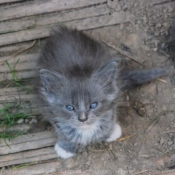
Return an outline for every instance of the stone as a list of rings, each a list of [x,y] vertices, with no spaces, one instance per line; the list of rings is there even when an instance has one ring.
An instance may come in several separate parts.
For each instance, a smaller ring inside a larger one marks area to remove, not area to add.
[[[30,119],[29,124],[33,124],[32,119],[31,121]]]
[[[158,49],[157,48],[153,48],[153,51],[157,52]]]
[[[158,28],[159,28],[163,25],[161,23],[157,23],[156,26]]]
[[[32,121],[32,123],[38,123],[37,119],[34,118],[30,121]]]
[[[173,144],[173,140],[172,142],[171,140],[167,142],[168,146],[174,145]]]
[[[163,145],[165,141],[166,140],[162,137],[160,140],[160,145]]]
[[[19,124],[23,123],[24,121],[24,119],[20,119],[16,122]]]
[[[120,24],[120,29],[123,30],[124,28],[124,24],[122,24],[124,23]]]
[[[164,22],[163,25],[165,29],[165,30],[169,30],[170,26],[171,25],[167,22]]]
[[[170,13],[174,11],[174,8],[170,6],[171,7],[168,7],[167,11]]]
[[[162,43],[161,46],[162,50],[165,46],[165,43]]]
[[[25,119],[24,122],[27,123],[29,122],[29,119]]]

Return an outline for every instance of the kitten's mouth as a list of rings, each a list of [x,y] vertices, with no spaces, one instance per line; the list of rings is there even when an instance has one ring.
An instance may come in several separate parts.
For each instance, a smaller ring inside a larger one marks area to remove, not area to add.
[[[90,125],[86,122],[81,122],[80,124],[79,122],[79,127],[85,129],[90,127]]]

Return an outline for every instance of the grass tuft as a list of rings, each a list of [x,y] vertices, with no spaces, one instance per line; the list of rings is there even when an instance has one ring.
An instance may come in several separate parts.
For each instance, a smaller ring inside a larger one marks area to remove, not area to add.
[[[10,131],[6,130],[10,127],[11,127],[16,124],[19,119],[27,119],[32,118],[32,116],[26,113],[19,112],[20,108],[21,108],[20,104],[16,105],[15,103],[9,103],[4,106],[4,107],[0,109],[0,127],[3,127],[4,129],[4,131],[0,133],[0,138],[3,138],[7,146],[9,146],[6,141],[7,139],[10,140],[10,139],[18,137],[18,136],[23,134],[25,132],[19,131]],[[10,70],[11,73],[13,77],[15,85],[20,87],[24,90],[29,91],[32,89],[27,88],[23,85],[22,85],[20,80],[18,78],[16,74],[15,67],[18,63],[19,63],[20,59],[18,59],[15,64],[13,69],[8,62],[7,60],[6,63],[6,64]]]

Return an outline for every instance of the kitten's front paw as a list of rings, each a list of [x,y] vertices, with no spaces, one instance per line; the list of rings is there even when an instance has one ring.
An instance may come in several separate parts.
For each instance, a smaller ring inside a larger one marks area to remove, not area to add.
[[[117,140],[119,137],[120,139],[121,134],[122,136],[122,131],[120,125],[118,124],[116,124],[113,129],[113,131],[109,137],[109,138],[106,139],[106,142],[111,142]]]
[[[56,143],[54,149],[55,147],[55,150],[57,153],[59,157],[66,159],[71,157],[75,155],[75,154],[67,151],[62,148]]]

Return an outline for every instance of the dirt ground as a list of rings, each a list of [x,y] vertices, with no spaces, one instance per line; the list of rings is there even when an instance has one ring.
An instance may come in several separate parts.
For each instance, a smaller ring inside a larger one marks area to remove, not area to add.
[[[129,22],[86,30],[85,33],[103,42],[111,51],[116,52],[116,56],[123,59],[123,65],[128,69],[139,69],[157,67],[162,67],[168,71],[168,75],[143,86],[124,92],[120,102],[129,102],[129,106],[119,106],[117,111],[123,132],[123,139],[109,144],[105,143],[89,146],[74,157],[63,161],[59,158],[42,161],[38,163],[59,162],[59,166],[55,173],[67,174],[116,175],[126,175],[149,174],[170,172],[175,175],[175,145],[175,78],[173,60],[173,54],[170,50],[167,44],[174,15],[174,4],[169,1],[155,1],[155,5],[149,5],[153,1],[121,0],[116,1],[111,0],[107,2],[110,9],[115,10],[119,7],[119,11],[129,12],[134,18]],[[46,130],[50,130],[50,126],[40,120],[41,116],[36,114],[37,123],[31,122],[29,133],[40,132]],[[28,53],[35,53],[39,51],[45,40],[41,39],[41,45],[37,44],[34,48],[29,49]],[[6,51],[0,50],[1,56],[8,55]],[[127,55],[132,56],[138,63],[130,59]],[[121,52],[108,45],[116,46]],[[21,121],[21,125],[25,123]],[[8,167],[3,168],[7,169]]]

